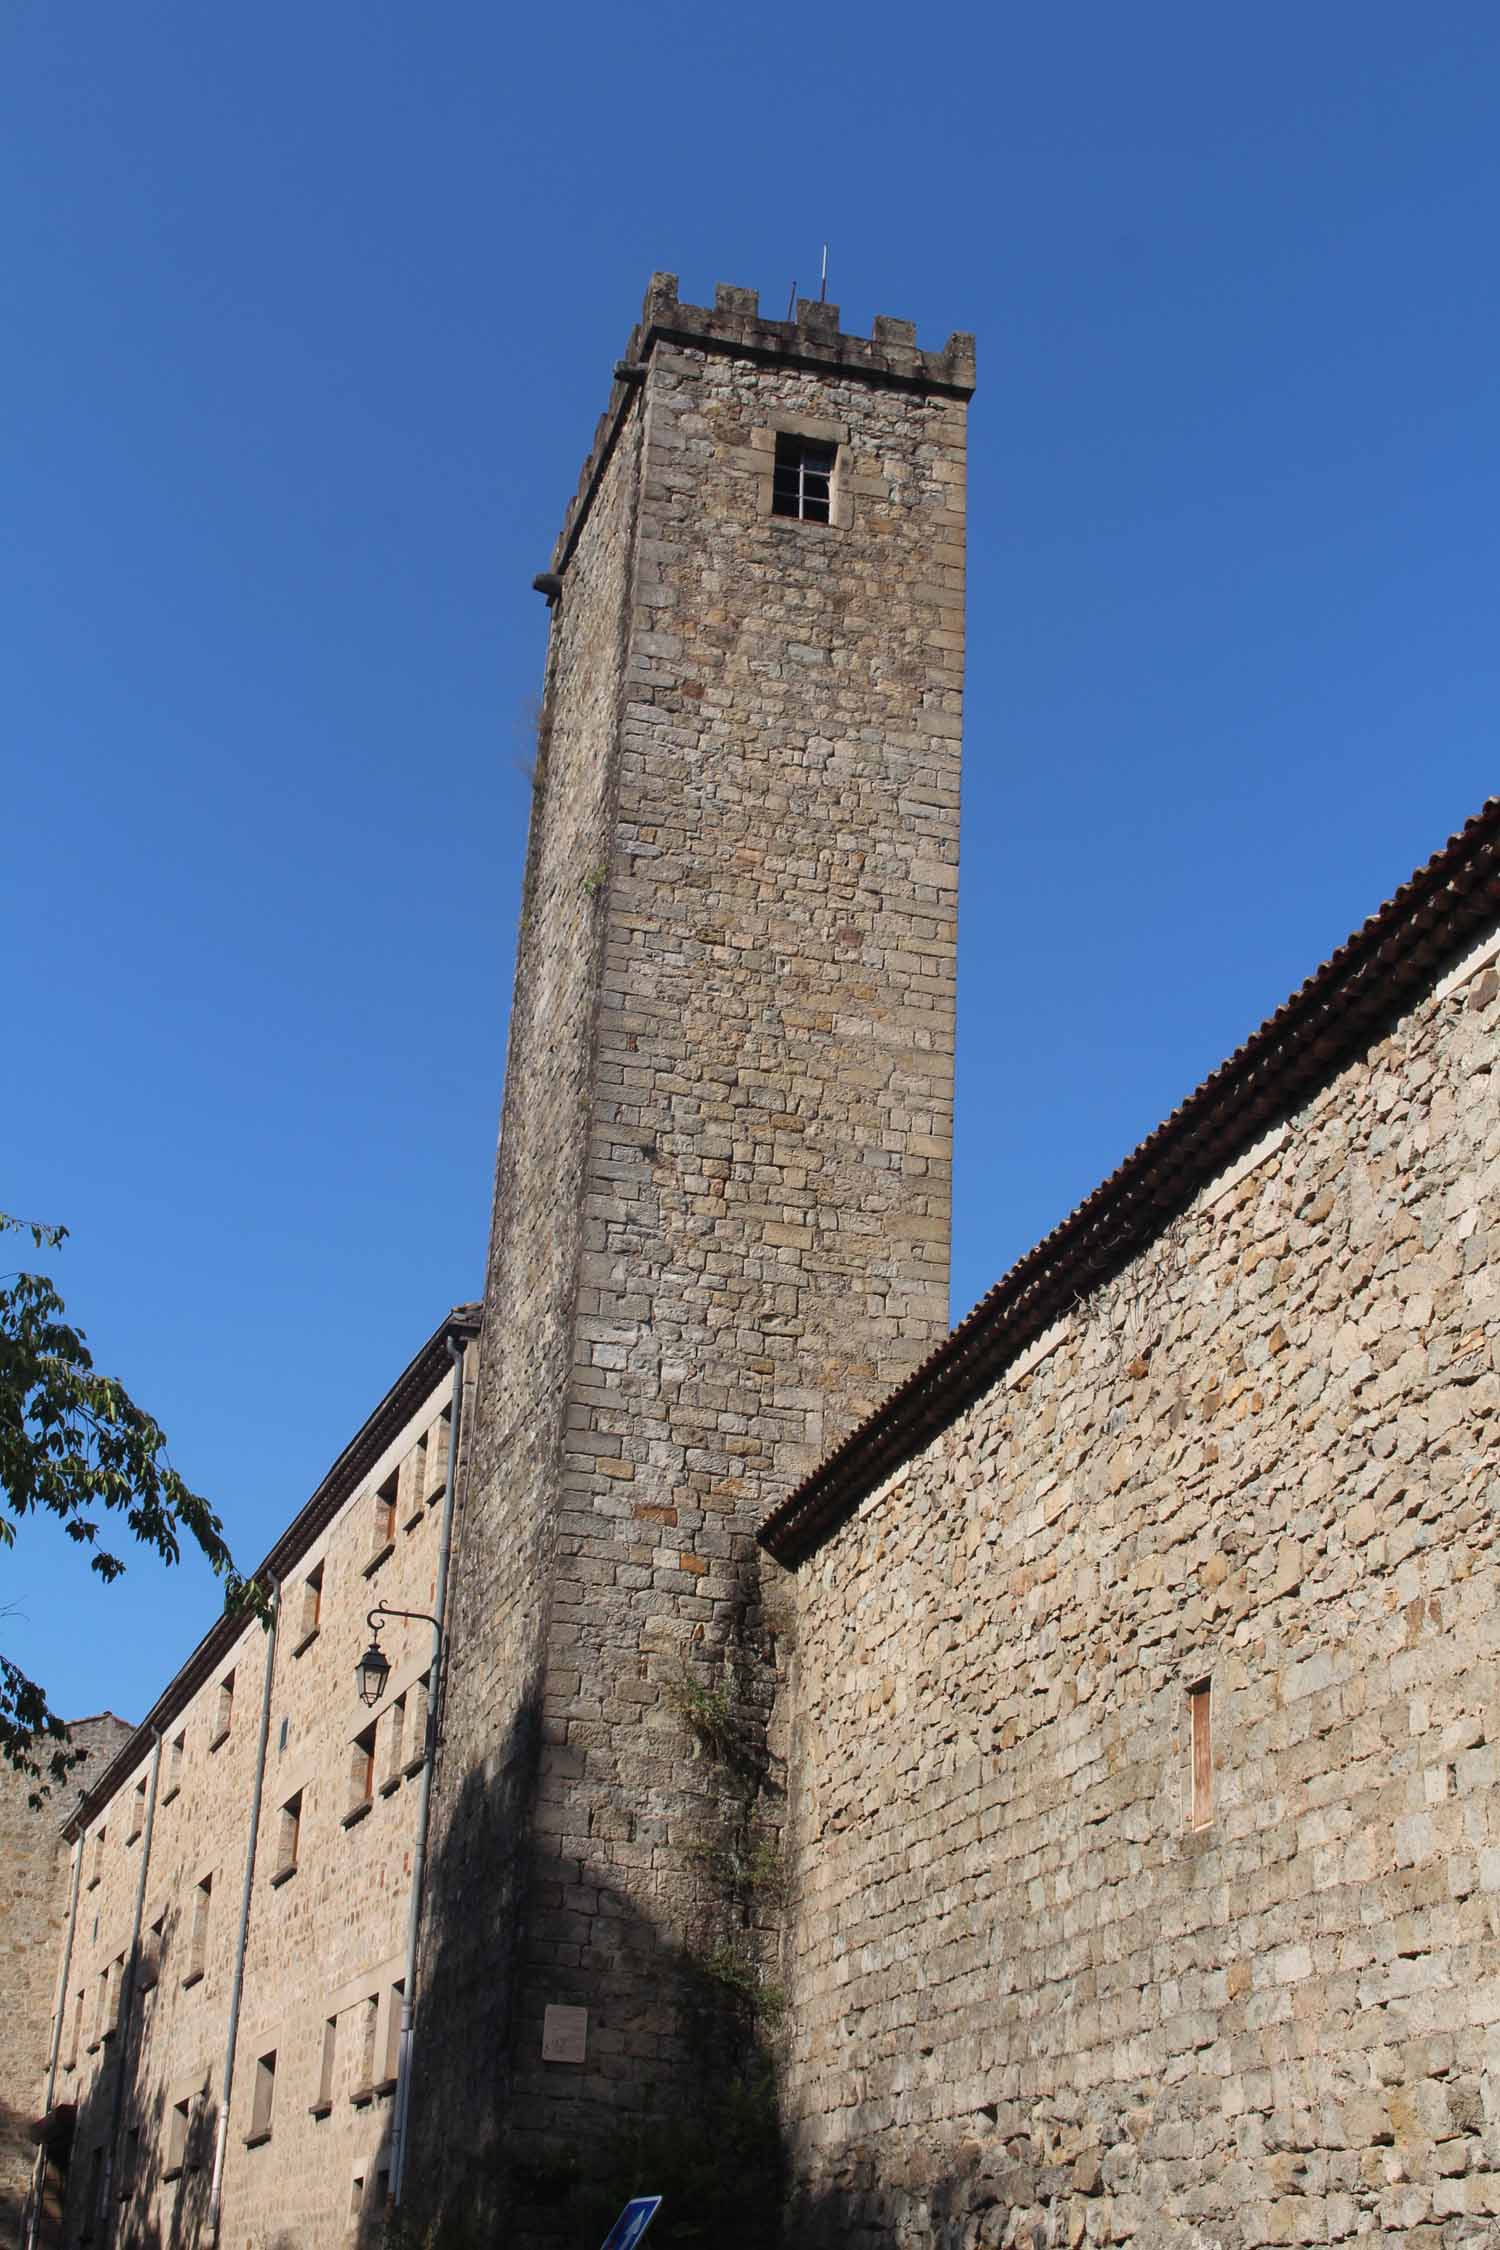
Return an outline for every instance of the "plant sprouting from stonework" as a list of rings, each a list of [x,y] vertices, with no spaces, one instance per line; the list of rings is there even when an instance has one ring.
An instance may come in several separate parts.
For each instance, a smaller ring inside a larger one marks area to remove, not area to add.
[[[710,1684],[699,1678],[684,1658],[680,1660],[676,1674],[669,1679],[664,1690],[668,1702],[681,1718],[693,1740],[695,1756],[707,1755],[721,1763],[732,1763],[739,1744],[740,1730],[735,1709],[734,1680],[727,1664],[718,1682]]]

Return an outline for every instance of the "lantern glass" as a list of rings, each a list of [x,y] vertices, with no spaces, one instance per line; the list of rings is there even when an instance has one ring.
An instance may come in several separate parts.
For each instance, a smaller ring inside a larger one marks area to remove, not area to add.
[[[357,1678],[361,1700],[368,1707],[373,1707],[380,1700],[390,1673],[390,1664],[378,1642],[374,1641],[360,1659],[357,1669]]]

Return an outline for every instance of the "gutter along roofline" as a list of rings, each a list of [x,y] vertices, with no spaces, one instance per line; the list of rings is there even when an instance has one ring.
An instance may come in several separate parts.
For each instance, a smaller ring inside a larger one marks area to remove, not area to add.
[[[1233,1160],[1378,1035],[1483,928],[1500,918],[1500,798],[1493,798],[1087,1198],[994,1286],[921,1366],[772,1512],[759,1529],[759,1542],[781,1563],[795,1568],[853,1513],[863,1499],[995,1382],[1009,1364],[1064,1313],[1123,1268]]]
[[[325,1475],[314,1492],[249,1578],[274,1589],[291,1574],[298,1559],[338,1513],[423,1399],[452,1370],[447,1340],[455,1334],[469,1340],[479,1332],[481,1306],[472,1302],[454,1307],[430,1336]],[[227,1611],[218,1618],[92,1786],[79,1799],[60,1829],[65,1838],[79,1836],[134,1768],[156,1735],[165,1731],[238,1641],[248,1622],[243,1611]]]

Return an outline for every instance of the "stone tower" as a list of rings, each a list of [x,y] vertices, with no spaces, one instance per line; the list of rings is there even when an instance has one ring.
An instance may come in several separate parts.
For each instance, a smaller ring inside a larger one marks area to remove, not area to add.
[[[836,306],[800,301],[794,322],[761,319],[754,292],[720,286],[712,310],[679,303],[673,276],[654,276],[541,589],[551,625],[518,953],[471,1460],[458,1539],[416,2039],[409,2201],[511,2215],[554,2160],[623,2115],[651,2109],[695,2062],[684,1983],[704,1939],[713,1735],[728,1711],[772,1828],[778,1800],[763,1722],[774,1693],[774,1644],[755,1580],[753,1530],[764,1515],[945,1333],[947,1316],[967,404],[975,380],[971,337],[925,353],[908,322],[877,318],[871,340],[841,334]]]

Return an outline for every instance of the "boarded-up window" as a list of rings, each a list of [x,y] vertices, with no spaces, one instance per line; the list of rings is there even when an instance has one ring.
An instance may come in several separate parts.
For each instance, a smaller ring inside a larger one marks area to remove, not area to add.
[[[324,1578],[324,1564],[320,1561],[307,1575],[302,1587],[302,1610],[298,1650],[307,1645],[320,1629]]]
[[[1191,1771],[1190,1782],[1190,1825],[1197,1829],[1209,1825],[1213,1818],[1213,1756],[1210,1682],[1205,1679],[1194,1684],[1188,1691]]]
[[[193,1896],[193,1915],[190,1934],[188,1962],[182,1980],[185,1986],[194,1983],[204,1975],[207,1959],[212,1887],[212,1875],[204,1877],[196,1887]]]
[[[279,1817],[277,1860],[272,1880],[278,1884],[294,1873],[298,1865],[303,1801],[302,1792],[298,1791],[282,1806]]]
[[[332,2106],[334,2094],[338,2022],[337,2015],[326,2018],[323,2032],[319,2082],[317,2098],[312,2110],[315,2116],[326,2115]]]
[[[277,2055],[274,2049],[257,2058],[252,2094],[252,2112],[248,2142],[254,2144],[269,2139],[272,2129]]]
[[[351,1746],[349,1776],[349,1802],[343,1819],[347,1825],[361,1815],[371,1802],[374,1790],[377,1729],[373,1722],[356,1736]]]

